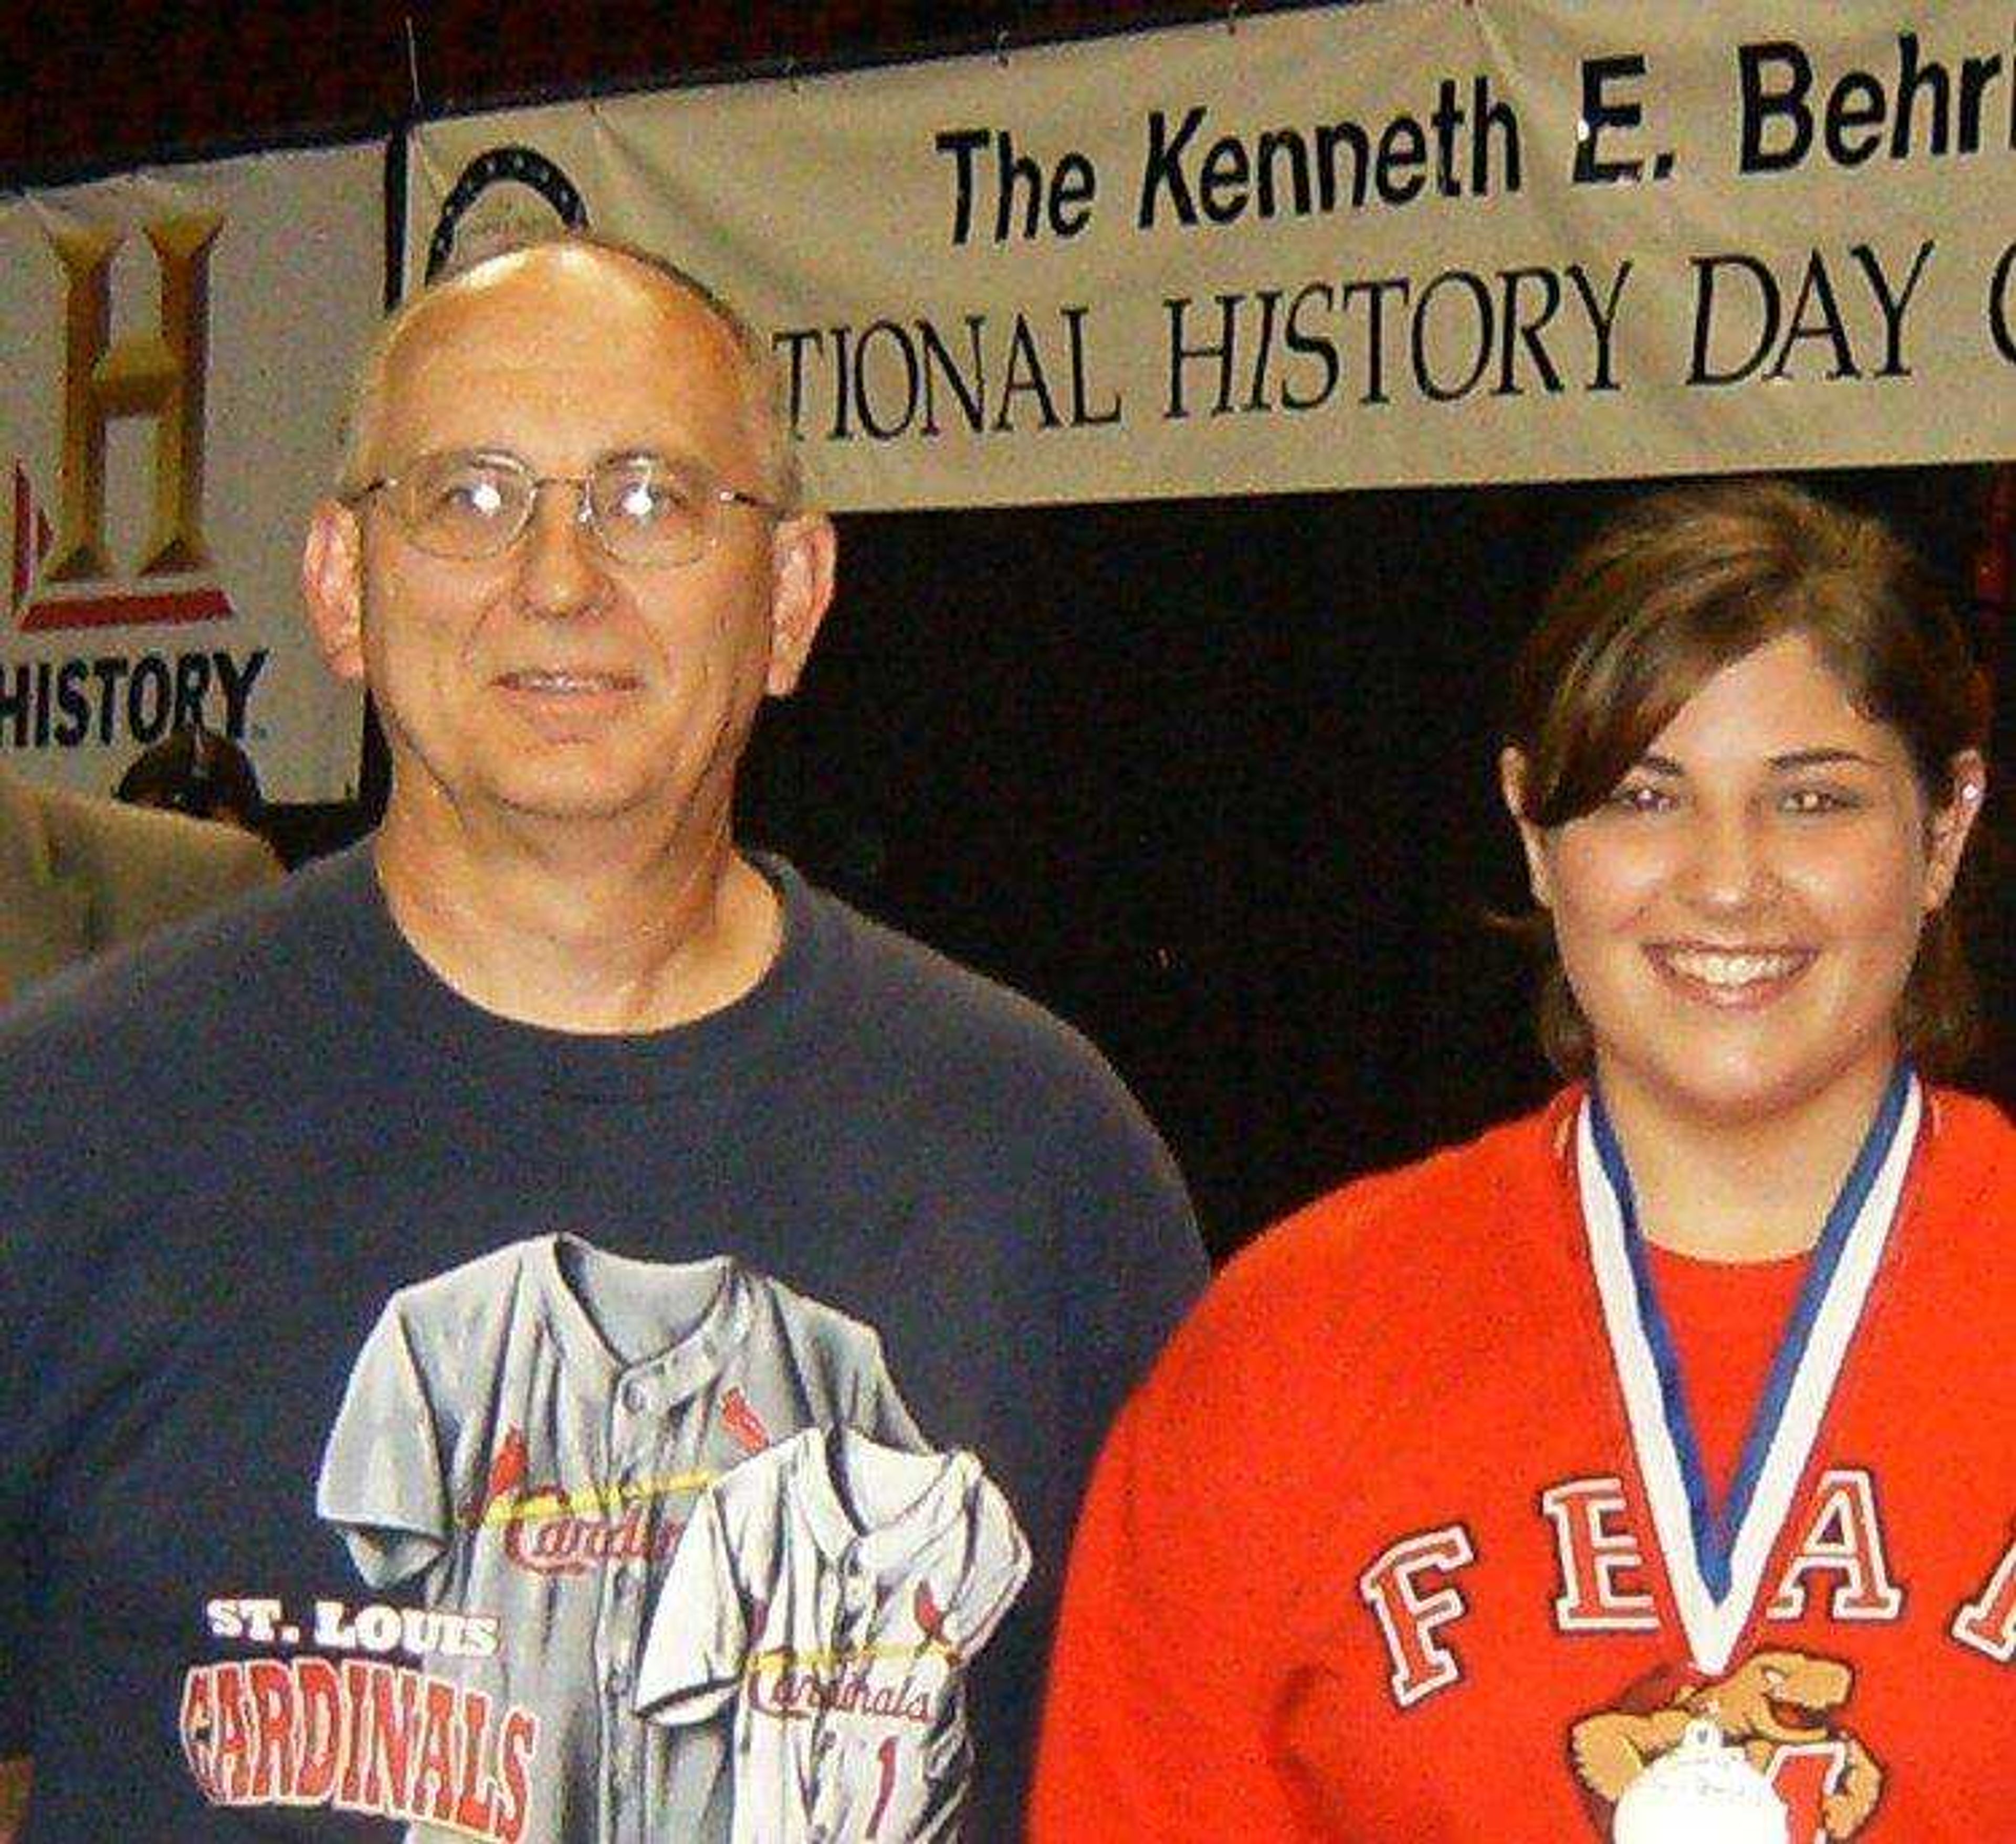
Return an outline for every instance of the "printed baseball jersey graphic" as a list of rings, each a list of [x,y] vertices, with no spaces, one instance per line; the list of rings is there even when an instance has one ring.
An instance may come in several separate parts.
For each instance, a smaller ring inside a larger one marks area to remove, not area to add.
[[[720,1728],[647,1726],[633,1714],[635,1659],[656,1591],[697,1496],[773,1437],[847,1424],[896,1450],[924,1445],[887,1373],[873,1331],[725,1258],[678,1266],[626,1261],[560,1235],[519,1242],[394,1295],[358,1357],[322,1465],[316,1509],[338,1531],[368,1585],[495,1623],[497,1642],[485,1656],[433,1661],[437,1677],[536,1720],[537,1745],[524,1763],[526,1844],[718,1835],[726,1824],[725,1737]]]
[[[964,1670],[1013,1601],[1031,1566],[1028,1547],[1006,1502],[971,1454],[901,1453],[846,1427],[801,1433],[737,1469],[704,1495],[680,1542],[652,1621],[639,1673],[638,1709],[675,1731],[733,1706],[734,1844],[830,1844],[956,1838],[959,1834],[973,1763],[964,1712]]]

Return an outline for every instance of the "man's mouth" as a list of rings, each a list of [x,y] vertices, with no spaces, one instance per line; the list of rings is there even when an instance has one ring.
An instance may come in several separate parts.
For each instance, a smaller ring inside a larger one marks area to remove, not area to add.
[[[515,670],[500,675],[497,682],[509,690],[542,696],[560,697],[585,697],[614,694],[635,690],[639,681],[628,674],[569,669],[527,669]]]
[[[1817,956],[1811,949],[1774,947],[1720,948],[1696,944],[1665,942],[1650,945],[1645,951],[1656,968],[1688,994],[1715,1004],[1735,1007],[1766,1003],[1782,992],[1811,965]]]

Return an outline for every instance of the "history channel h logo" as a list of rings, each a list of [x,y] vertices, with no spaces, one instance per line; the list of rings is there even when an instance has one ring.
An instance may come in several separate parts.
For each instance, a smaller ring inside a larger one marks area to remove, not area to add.
[[[203,524],[211,254],[225,221],[221,212],[191,212],[161,218],[143,226],[158,278],[158,310],[153,326],[112,337],[112,273],[131,239],[123,228],[74,218],[61,219],[45,233],[63,276],[60,418],[53,506],[38,492],[29,462],[13,458],[9,609],[16,634],[184,625],[232,618],[236,610],[217,577]],[[0,749],[151,743],[172,729],[198,722],[241,738],[252,685],[267,661],[265,648],[238,656],[220,648],[175,653],[106,650],[81,657],[0,662]],[[142,531],[107,535],[107,430],[121,420],[151,423],[153,441]]]

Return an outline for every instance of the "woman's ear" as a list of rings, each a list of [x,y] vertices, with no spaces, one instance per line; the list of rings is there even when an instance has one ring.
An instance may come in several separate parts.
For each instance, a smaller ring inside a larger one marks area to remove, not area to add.
[[[1535,903],[1543,909],[1551,907],[1551,895],[1542,828],[1525,816],[1525,800],[1529,767],[1523,751],[1509,745],[1502,750],[1498,761],[1501,797],[1517,831],[1526,861],[1529,885]]]
[[[1930,813],[1928,821],[1928,859],[1923,906],[1928,913],[1942,906],[1950,894],[1969,840],[1986,797],[1987,772],[1985,759],[1979,751],[1970,749],[1955,755],[1949,766],[1948,798]]]

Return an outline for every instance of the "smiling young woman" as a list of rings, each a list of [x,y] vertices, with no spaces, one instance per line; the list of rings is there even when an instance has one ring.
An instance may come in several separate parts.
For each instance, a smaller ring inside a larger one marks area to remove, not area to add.
[[[1541,1035],[1570,1086],[1541,1112],[1408,1169],[1348,1185],[1265,1236],[1224,1275],[1114,1432],[1080,1532],[1053,1673],[1036,1810],[1038,1839],[1620,1839],[1959,1840],[2016,1802],[2007,1727],[2016,1713],[2016,1384],[1998,1354],[2016,1299],[2003,1244],[2016,1212],[2016,1135],[1993,1106],[1928,1085],[1957,1066],[1975,1028],[1951,899],[1986,786],[1983,681],[1920,564],[1884,528],[1780,483],[1742,481],[1659,494],[1611,525],[1568,567],[1516,668],[1499,769],[1548,949]]]
[[[1641,1220],[1654,1243],[1726,1259],[1795,1252],[1818,1238],[1813,1194],[1837,1185],[1902,1054],[1939,1075],[1962,1057],[1975,1035],[1972,992],[1948,901],[1985,788],[1982,682],[1917,559],[1887,531],[1775,482],[1662,495],[1619,521],[1570,567],[1517,668],[1500,774],[1554,953],[1543,989],[1542,1041],[1564,1075],[1594,1076],[1608,1115],[1631,1150]]]

